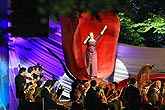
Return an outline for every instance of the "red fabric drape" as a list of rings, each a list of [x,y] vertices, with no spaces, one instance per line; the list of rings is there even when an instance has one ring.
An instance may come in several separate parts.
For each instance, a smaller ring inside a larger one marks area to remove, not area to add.
[[[75,58],[73,52],[73,39],[74,33],[76,29],[78,23],[78,19],[70,19],[69,17],[65,16],[61,16],[61,20],[62,34],[62,43],[64,55],[66,63],[67,66],[69,70],[73,75],[74,76],[80,80],[85,80],[89,79],[88,76],[83,76],[83,74],[80,74],[80,73],[76,64]]]
[[[89,33],[89,32],[93,32],[96,37],[101,31],[105,25],[109,25],[107,29],[100,40],[98,41],[97,46],[98,66],[98,77],[103,78],[107,78],[113,72],[115,61],[116,55],[116,51],[119,34],[120,28],[120,23],[119,19],[117,15],[109,12],[110,13],[101,13],[99,14],[101,19],[101,22],[96,19],[91,19],[91,17],[89,14],[85,13],[82,14],[82,18],[79,18],[79,23],[77,20],[73,21],[69,18],[63,16],[61,19],[62,20],[61,24],[62,24],[63,47],[66,64],[68,68],[73,75],[80,80],[85,80],[89,79],[89,77],[86,71],[84,60],[84,57],[86,46],[82,44],[83,41]]]

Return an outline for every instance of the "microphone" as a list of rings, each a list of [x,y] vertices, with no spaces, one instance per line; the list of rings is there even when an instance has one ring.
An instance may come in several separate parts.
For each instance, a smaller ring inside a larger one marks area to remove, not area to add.
[[[88,41],[90,38],[90,36],[87,36],[83,43],[85,45]]]

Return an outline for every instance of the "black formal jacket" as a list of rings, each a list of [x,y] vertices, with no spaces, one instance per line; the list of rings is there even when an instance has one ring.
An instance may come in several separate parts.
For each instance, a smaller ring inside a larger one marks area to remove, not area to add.
[[[125,104],[126,108],[130,109],[129,108],[132,110],[136,110],[135,109],[137,110],[140,106],[140,102],[141,100],[140,91],[137,89],[139,88],[134,87],[136,86],[130,85],[125,89],[125,95],[124,93],[125,97],[124,101],[125,99]]]
[[[51,95],[48,90],[47,88],[44,88],[41,93],[41,97],[44,98],[44,104],[46,109],[51,108],[52,109],[53,108],[57,108],[57,103],[51,99]]]
[[[16,92],[16,97],[20,99],[24,99],[25,98],[24,87],[26,83],[26,81],[22,75],[20,74],[18,74],[15,78]]]
[[[95,89],[91,87],[90,88],[87,92],[86,95],[86,104],[87,110],[98,110],[99,98],[98,98],[96,89]]]

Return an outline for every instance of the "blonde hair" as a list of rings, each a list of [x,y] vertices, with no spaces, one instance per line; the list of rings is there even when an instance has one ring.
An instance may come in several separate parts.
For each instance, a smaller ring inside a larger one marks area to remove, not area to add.
[[[107,84],[107,81],[106,80],[102,80],[100,81],[98,86],[101,88],[105,88]]]
[[[90,39],[91,37],[94,38],[94,36],[93,32],[91,32],[89,33]]]

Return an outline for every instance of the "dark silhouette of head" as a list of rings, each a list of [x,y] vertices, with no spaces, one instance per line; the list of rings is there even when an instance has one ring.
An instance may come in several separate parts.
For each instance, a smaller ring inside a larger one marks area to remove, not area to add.
[[[97,83],[96,84],[96,80],[93,80],[90,82],[91,86],[91,87],[95,87]]]
[[[37,70],[38,66],[33,66],[34,69]]]
[[[46,81],[44,86],[47,87],[51,86],[52,85],[52,81],[50,80],[48,80]]]
[[[28,69],[28,73],[31,73],[33,71],[33,67],[31,65]]]
[[[26,71],[26,68],[25,67],[21,67],[19,70],[19,74]]]
[[[136,79],[134,78],[130,78],[129,80],[129,84],[133,84],[133,86],[136,82]]]

